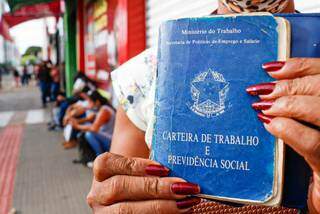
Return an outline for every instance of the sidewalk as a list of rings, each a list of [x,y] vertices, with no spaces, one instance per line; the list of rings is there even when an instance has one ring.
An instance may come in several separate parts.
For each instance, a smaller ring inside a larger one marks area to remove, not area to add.
[[[91,184],[92,174],[91,169],[86,168],[81,165],[73,165],[72,160],[78,157],[77,149],[66,151],[62,149],[61,142],[63,141],[61,132],[48,132],[46,123],[49,119],[49,111],[40,109],[39,93],[37,88],[31,86],[27,88],[11,89],[0,91],[0,197],[0,214],[7,214],[8,210],[13,206],[20,214],[66,214],[73,213],[82,214],[91,213],[90,209],[86,203],[86,195],[88,192]]]
[[[17,169],[17,174],[16,178],[13,204],[15,208],[22,213],[28,213],[32,214],[37,213],[45,214],[66,213],[91,213],[86,203],[86,194],[88,193],[91,183],[91,170],[82,166],[73,164],[72,160],[77,157],[77,150],[64,151],[61,145],[62,140],[61,133],[49,133],[46,129],[45,125],[41,124],[39,125],[30,125],[25,127],[23,140],[20,157]]]

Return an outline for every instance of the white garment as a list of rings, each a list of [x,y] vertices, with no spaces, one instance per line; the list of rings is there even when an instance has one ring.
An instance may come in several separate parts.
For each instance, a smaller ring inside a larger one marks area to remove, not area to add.
[[[150,48],[130,60],[112,72],[111,76],[112,78],[114,91],[118,98],[120,104],[126,112],[129,119],[140,129],[146,132],[145,139],[149,147],[151,146],[153,125],[154,117],[153,119],[154,108],[155,86],[156,69],[157,65],[156,48]]]

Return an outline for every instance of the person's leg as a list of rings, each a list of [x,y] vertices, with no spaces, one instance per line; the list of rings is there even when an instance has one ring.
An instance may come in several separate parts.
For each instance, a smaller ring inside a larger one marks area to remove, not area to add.
[[[41,99],[43,107],[47,106],[46,105],[46,83],[44,81],[40,81],[39,84],[40,89],[41,93]]]
[[[27,73],[25,76],[26,85],[28,86],[29,84],[29,75]]]
[[[97,138],[97,133],[90,132],[86,132],[85,134],[85,138],[95,152],[97,156],[103,153],[104,152],[98,139]]]
[[[63,119],[68,108],[70,106],[68,102],[67,101],[63,101],[60,105],[59,118],[59,124],[61,128],[63,125]]]
[[[110,150],[111,142],[112,137],[111,136],[107,136],[103,134],[99,133],[96,134],[97,141],[98,139],[103,150],[103,152],[108,152]]]
[[[19,87],[19,84],[20,78],[18,77],[13,78],[15,79],[15,83],[16,87]]]
[[[48,101],[48,97],[50,100],[50,93],[51,87],[51,83],[45,83],[45,92],[46,102]]]
[[[55,101],[59,92],[59,83],[55,83],[53,82],[51,86],[51,101]]]

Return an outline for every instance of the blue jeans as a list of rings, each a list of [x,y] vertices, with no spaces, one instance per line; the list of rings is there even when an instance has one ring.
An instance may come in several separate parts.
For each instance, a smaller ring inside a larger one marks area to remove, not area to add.
[[[60,105],[60,109],[58,115],[59,124],[62,128],[63,124],[63,119],[69,106],[70,106],[68,102],[67,101],[63,101]]]
[[[47,97],[51,96],[50,95],[50,83],[48,83],[44,81],[40,81],[39,85],[41,92],[41,97],[42,103],[44,106],[47,102]]]
[[[50,95],[51,101],[56,101],[56,99],[58,95],[60,88],[60,84],[55,82],[51,83],[51,97]]]
[[[87,141],[95,152],[97,156],[105,152],[109,151],[111,143],[111,138],[104,135],[100,133],[88,132],[86,132],[85,135],[85,137]]]

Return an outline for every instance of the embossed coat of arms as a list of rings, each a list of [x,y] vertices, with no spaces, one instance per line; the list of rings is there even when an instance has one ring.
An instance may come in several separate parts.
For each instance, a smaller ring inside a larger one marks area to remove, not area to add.
[[[218,72],[211,69],[208,70],[199,74],[192,80],[191,85],[191,93],[193,104],[189,107],[193,112],[200,116],[210,118],[218,116],[225,112],[226,104],[225,106],[227,96],[229,89],[229,83],[225,79],[222,74]]]

